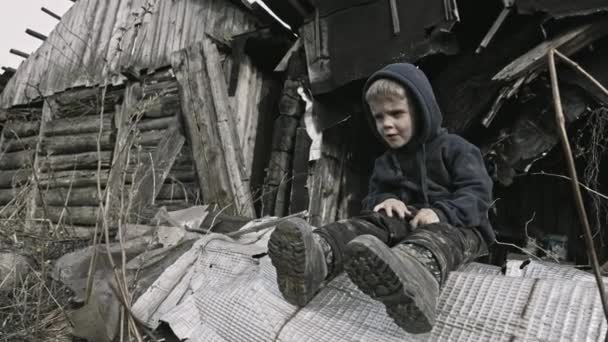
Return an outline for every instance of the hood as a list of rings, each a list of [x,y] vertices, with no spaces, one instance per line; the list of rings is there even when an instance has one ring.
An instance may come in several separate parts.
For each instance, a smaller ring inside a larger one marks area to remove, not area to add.
[[[387,66],[371,75],[364,87],[363,93],[364,99],[364,103],[367,113],[366,118],[375,135],[383,142],[385,142],[377,131],[368,105],[365,100],[365,93],[373,82],[381,78],[390,79],[397,82],[407,88],[414,99],[417,110],[416,125],[413,139],[405,146],[408,150],[416,148],[439,134],[441,128],[442,116],[430,83],[424,72],[412,64],[406,63],[395,63]]]

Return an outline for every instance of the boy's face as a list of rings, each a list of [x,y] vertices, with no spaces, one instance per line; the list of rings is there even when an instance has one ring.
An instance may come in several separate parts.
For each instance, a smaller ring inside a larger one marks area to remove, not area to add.
[[[414,135],[415,130],[414,109],[410,104],[407,98],[395,95],[387,95],[370,99],[368,103],[378,132],[389,146],[394,149],[400,148],[408,143]]]

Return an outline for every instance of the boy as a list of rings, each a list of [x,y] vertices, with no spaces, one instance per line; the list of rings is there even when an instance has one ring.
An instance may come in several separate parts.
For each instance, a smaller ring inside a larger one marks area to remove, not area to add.
[[[367,116],[375,134],[389,149],[376,160],[369,187],[369,193],[363,202],[365,211],[360,216],[327,225],[314,230],[302,219],[285,221],[276,228],[269,241],[269,254],[277,272],[278,285],[285,299],[294,305],[303,306],[310,300],[323,284],[345,269],[350,278],[363,292],[384,304],[388,313],[400,327],[411,333],[429,332],[435,320],[435,306],[441,285],[445,283],[448,273],[461,265],[487,253],[487,247],[495,238],[487,216],[491,200],[492,182],[487,173],[479,150],[462,138],[448,133],[440,127],[442,117],[430,84],[424,73],[411,64],[392,64],[373,74],[364,86],[364,97],[369,112]]]

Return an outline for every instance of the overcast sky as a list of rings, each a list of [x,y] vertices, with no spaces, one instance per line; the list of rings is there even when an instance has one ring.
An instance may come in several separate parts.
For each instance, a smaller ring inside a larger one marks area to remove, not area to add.
[[[62,15],[75,3],[69,0],[31,0],[9,1],[3,0],[2,18],[0,20],[0,66],[9,66],[16,69],[23,60],[22,58],[9,53],[10,48],[14,48],[29,53],[34,51],[43,43],[38,39],[30,36],[25,33],[26,27],[48,36],[48,35],[59,21],[46,14],[41,11],[41,7],[45,7],[57,14]]]
[[[30,36],[25,33],[26,27],[48,36],[58,22],[57,20],[41,11],[41,7],[45,7],[58,15],[63,15],[74,3],[69,0],[12,0],[14,1],[0,0],[4,2],[0,23],[0,67],[5,66],[17,68],[24,59],[9,53],[9,49],[13,48],[28,53],[34,52],[43,42],[38,39]],[[250,2],[257,0],[247,0]]]

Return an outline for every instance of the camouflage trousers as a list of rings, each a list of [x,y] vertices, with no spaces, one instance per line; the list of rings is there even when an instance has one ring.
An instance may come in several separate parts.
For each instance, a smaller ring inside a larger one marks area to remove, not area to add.
[[[406,245],[411,253],[418,260],[425,265],[438,281],[440,285],[444,283],[449,272],[455,270],[462,265],[477,258],[487,255],[488,247],[477,228],[463,228],[455,227],[445,223],[438,223],[420,226],[416,229],[412,229],[408,220],[395,217],[391,218],[382,213],[370,212],[363,212],[361,216],[335,222],[318,228],[314,232],[322,236],[331,248],[331,264],[330,271],[332,275],[336,275],[342,271],[346,245],[357,236],[368,234],[376,237],[391,247],[400,244]]]

